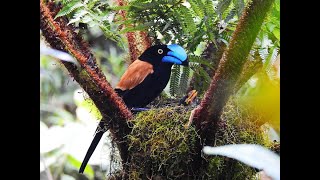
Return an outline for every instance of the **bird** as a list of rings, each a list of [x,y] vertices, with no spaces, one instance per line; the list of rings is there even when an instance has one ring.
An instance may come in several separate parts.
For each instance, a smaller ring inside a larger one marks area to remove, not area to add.
[[[128,108],[132,110],[139,109],[144,109],[145,106],[152,102],[155,98],[159,96],[168,83],[170,78],[171,73],[171,69],[174,64],[189,67],[189,62],[187,54],[183,47],[177,44],[173,44],[167,45],[159,44],[161,45],[155,45],[148,48],[139,56],[137,60],[130,64],[125,72],[121,77],[118,83],[115,88],[115,92],[121,97]],[[104,122],[100,121],[95,134],[94,138],[91,143],[79,170],[79,173],[83,173],[86,166],[91,156],[105,131],[104,130]]]

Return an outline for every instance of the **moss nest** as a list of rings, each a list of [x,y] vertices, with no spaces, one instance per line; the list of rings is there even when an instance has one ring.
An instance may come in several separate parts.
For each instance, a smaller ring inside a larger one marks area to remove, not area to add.
[[[184,107],[166,107],[168,108],[154,109],[148,111],[139,113],[133,121],[134,127],[133,125],[132,133],[128,136],[129,142],[129,153],[131,153],[131,159],[129,167],[129,178],[132,179],[150,178],[154,179],[173,179],[182,178],[188,176],[188,171],[192,163],[192,156],[197,136],[197,134],[194,128],[184,128],[184,124],[186,124],[190,115],[190,111],[185,109]]]
[[[127,174],[129,179],[251,179],[258,173],[255,169],[235,160],[220,156],[207,156],[203,155],[203,162],[207,162],[207,166],[194,166],[193,158],[195,157],[197,146],[199,141],[199,137],[194,127],[192,126],[186,129],[184,126],[188,121],[192,109],[180,106],[167,106],[160,108],[155,108],[148,111],[138,113],[132,123],[133,125],[131,134],[128,136],[130,157]],[[250,111],[239,105],[232,98],[225,107],[221,118],[216,136],[215,146],[230,144],[252,143],[270,147],[269,141],[258,123],[259,116],[250,113]]]
[[[260,119],[259,114],[252,113],[250,109],[244,106],[239,105],[235,99],[231,98],[228,102],[223,111],[220,121],[218,130],[217,130],[215,146],[220,146],[230,144],[258,144],[270,148],[272,144],[265,133],[261,127]],[[252,179],[256,176],[257,170],[246,165],[236,160],[221,156],[207,156],[209,163],[208,169],[204,170],[207,175],[206,179]]]

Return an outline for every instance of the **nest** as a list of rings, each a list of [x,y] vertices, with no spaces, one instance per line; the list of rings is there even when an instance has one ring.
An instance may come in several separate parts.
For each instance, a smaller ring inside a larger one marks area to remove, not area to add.
[[[209,164],[206,166],[195,166],[193,159],[197,153],[200,140],[194,127],[185,128],[184,126],[188,121],[192,108],[174,105],[171,106],[167,104],[162,107],[152,108],[151,110],[138,113],[133,121],[132,133],[128,136],[130,159],[128,165],[128,170],[125,174],[128,179],[249,179],[254,177],[257,172],[255,169],[235,160],[220,156],[206,156],[202,155],[204,162]],[[259,117],[249,113],[244,109],[236,104],[234,100],[230,100],[224,109],[216,136],[215,146],[230,144],[252,143],[270,147],[267,137],[263,132],[258,123]],[[114,178],[118,175],[113,175],[113,179],[121,179],[119,178]],[[123,176],[123,171],[118,176]],[[205,167],[204,169],[198,169]]]

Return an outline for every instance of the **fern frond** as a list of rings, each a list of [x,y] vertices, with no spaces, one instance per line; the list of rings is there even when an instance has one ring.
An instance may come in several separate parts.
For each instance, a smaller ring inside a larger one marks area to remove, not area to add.
[[[185,23],[182,22],[184,21],[182,16],[180,12],[177,10],[175,11],[174,12],[174,16],[177,20],[181,26],[179,27],[181,28],[183,32],[188,33],[188,28],[187,28]],[[178,36],[179,38],[179,35]]]
[[[100,1],[98,0],[90,0],[90,1],[87,5],[89,9],[91,9]]]
[[[211,78],[207,72],[202,68],[204,67],[199,66],[198,69],[200,71],[198,71],[200,75],[200,77],[203,77],[205,81],[206,84],[209,84],[211,80]]]
[[[211,69],[213,68],[209,61],[201,57],[202,56],[189,55],[189,61],[195,63],[202,65],[204,65]]]
[[[173,65],[172,71],[170,79],[170,92],[171,96],[174,96],[178,95],[179,88],[180,72],[180,66],[178,65]]]
[[[196,51],[196,49],[201,42],[203,41],[203,36],[207,33],[204,31],[197,31],[194,35],[194,37],[191,37],[189,41],[188,39],[189,42],[187,48],[190,49],[191,53],[192,52]]]
[[[183,67],[182,72],[180,79],[179,88],[180,86],[179,92],[179,96],[182,96],[186,94],[188,92],[186,92],[188,87],[188,83],[190,74],[190,68],[188,67]]]
[[[205,5],[206,16],[211,17],[209,18],[214,18],[212,17],[216,16],[216,14],[214,10],[213,0],[206,0],[206,7]]]
[[[267,48],[262,48],[258,50],[259,54],[263,61],[265,61],[266,60],[268,55],[269,55],[268,50]]]
[[[195,79],[195,87],[194,87],[197,91],[202,92],[206,90],[211,80],[211,78],[208,74],[203,68],[200,64],[193,64],[189,67],[193,70],[193,75]]]
[[[196,25],[195,25],[192,14],[190,13],[189,9],[183,6],[181,6],[179,10],[181,19],[183,21],[180,23],[184,24],[185,27],[187,31],[186,33],[188,33],[192,35],[197,31]]]
[[[88,23],[92,22],[91,26],[94,25],[98,25],[98,23],[96,23],[93,19],[91,15],[87,15],[83,17],[81,21],[83,23]]]
[[[232,2],[231,0],[231,4],[230,2],[228,7],[227,5],[227,7],[221,14],[220,18],[225,20],[225,21],[226,23],[226,20],[224,19],[226,19],[229,14],[233,11],[235,11],[235,7],[235,6]],[[232,17],[235,15],[235,12],[234,13]]]
[[[278,54],[278,50],[277,47],[273,46],[275,47],[271,47],[267,57],[265,59],[264,65],[263,69],[268,72],[269,70],[270,72],[270,68],[274,61],[275,61]]]
[[[149,27],[154,25],[154,22],[146,22],[148,23],[141,24],[134,27],[128,27],[124,29],[121,31],[119,32],[122,33],[123,33],[135,31],[143,31],[149,28]]]
[[[191,7],[191,8],[195,14],[201,18],[202,19],[204,17],[205,13],[203,10],[205,10],[201,7],[202,6],[198,4],[198,0],[189,0],[188,2],[190,3]]]
[[[66,4],[59,12],[55,17],[55,18],[67,15],[74,11],[74,10],[83,6],[85,5],[80,1],[76,0],[73,0],[73,1]]]
[[[237,11],[237,10],[238,9],[235,8],[231,9],[231,10],[228,14],[224,21],[226,22],[224,23],[228,23],[229,21],[230,20],[236,15]]]
[[[231,0],[220,0],[218,3],[216,10],[218,15],[219,14],[220,17],[229,6],[231,2]]]
[[[264,64],[263,67],[264,72],[266,72],[268,76],[272,79],[275,77],[276,77],[276,73],[277,73],[273,67],[272,69],[272,66],[277,57],[278,53],[278,48],[276,47],[272,47],[271,49],[270,47],[270,52],[267,58],[266,59]]]
[[[73,23],[78,22],[82,19],[80,18],[83,18],[83,16],[89,13],[87,10],[83,9],[78,9],[80,10],[77,10],[73,16],[73,18],[69,21],[68,25]]]
[[[111,32],[108,27],[104,26],[100,25],[102,26],[99,26],[103,32],[104,36],[105,36],[109,39],[112,40],[117,43],[117,44],[120,48],[125,49],[124,41],[120,35],[116,33],[115,34],[112,30]]]
[[[245,4],[244,0],[234,0],[234,2],[233,2],[235,5],[236,10],[238,18],[239,17],[242,15],[242,12],[245,6]]]

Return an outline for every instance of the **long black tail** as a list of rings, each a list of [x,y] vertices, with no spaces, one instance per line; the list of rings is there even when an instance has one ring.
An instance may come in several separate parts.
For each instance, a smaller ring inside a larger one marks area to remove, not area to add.
[[[101,120],[99,124],[100,125],[98,125],[96,134],[95,134],[94,138],[91,143],[89,149],[88,149],[84,159],[79,170],[79,173],[83,173],[84,170],[89,160],[97,146],[105,131],[103,130],[104,124]]]

